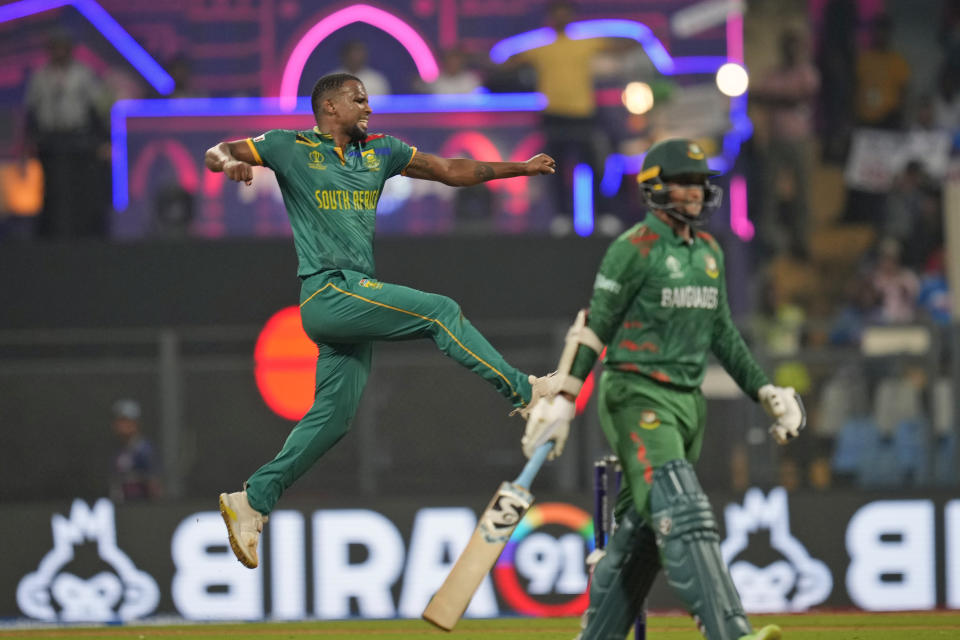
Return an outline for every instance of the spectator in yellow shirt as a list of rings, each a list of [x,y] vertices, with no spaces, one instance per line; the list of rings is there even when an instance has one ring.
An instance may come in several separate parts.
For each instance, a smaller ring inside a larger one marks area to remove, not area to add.
[[[610,40],[599,38],[573,40],[565,34],[565,27],[576,19],[572,2],[559,0],[550,4],[547,10],[548,24],[556,33],[556,39],[552,43],[517,54],[507,62],[512,66],[528,65],[536,71],[536,90],[545,95],[549,102],[542,115],[542,129],[546,138],[545,151],[558,162],[560,177],[551,182],[554,189],[554,219],[551,225],[551,233],[563,236],[572,230],[573,195],[572,171],[577,164],[586,163],[593,169],[595,203],[602,161],[610,144],[596,120],[596,105],[591,64],[596,54],[614,47]]]
[[[902,126],[908,86],[911,74],[910,67],[903,55],[892,47],[892,23],[889,16],[881,15],[876,18],[873,24],[870,46],[858,54],[857,63],[856,112],[858,124],[862,126],[886,128],[898,128]]]

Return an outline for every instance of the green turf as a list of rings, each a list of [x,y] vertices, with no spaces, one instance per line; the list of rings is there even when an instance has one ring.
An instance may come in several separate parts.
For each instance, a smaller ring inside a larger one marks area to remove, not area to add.
[[[267,640],[318,638],[325,640],[356,640],[361,637],[388,640],[412,640],[422,638],[466,640],[572,640],[578,628],[578,619],[511,619],[464,620],[449,634],[418,620],[306,622],[299,623],[191,624],[98,627],[90,626],[22,630],[0,629],[0,638],[59,639],[130,639]],[[778,624],[783,628],[785,640],[941,640],[960,637],[960,612],[877,614],[823,614],[815,613],[785,616],[750,616],[754,625]],[[703,640],[687,616],[652,616],[649,621],[648,639]]]

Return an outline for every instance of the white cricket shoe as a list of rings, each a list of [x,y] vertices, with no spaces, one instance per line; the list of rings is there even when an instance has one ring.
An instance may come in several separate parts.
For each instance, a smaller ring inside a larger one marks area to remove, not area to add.
[[[268,518],[251,507],[247,499],[246,490],[239,492],[229,493],[221,493],[219,497],[220,511],[227,528],[230,545],[238,560],[245,566],[252,569],[258,567],[258,545],[259,537]]]

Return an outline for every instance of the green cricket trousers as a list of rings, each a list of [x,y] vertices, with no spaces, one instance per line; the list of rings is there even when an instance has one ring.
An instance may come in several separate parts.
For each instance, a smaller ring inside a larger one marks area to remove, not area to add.
[[[602,375],[599,386],[599,413],[601,425],[612,449],[619,458],[624,478],[616,509],[618,516],[632,503],[646,522],[651,522],[649,496],[655,470],[672,460],[685,459],[694,465],[699,457],[704,435],[706,402],[699,389],[682,390],[667,386],[639,374],[607,369]]]
[[[353,270],[324,270],[302,280],[300,300],[301,319],[306,333],[319,346],[314,404],[293,429],[276,457],[256,471],[247,481],[247,496],[252,507],[263,514],[270,514],[282,493],[348,432],[369,374],[374,342],[431,338],[442,352],[488,381],[516,407],[525,406],[530,397],[530,385],[525,374],[508,364],[462,314],[459,305],[450,298],[380,281]]]

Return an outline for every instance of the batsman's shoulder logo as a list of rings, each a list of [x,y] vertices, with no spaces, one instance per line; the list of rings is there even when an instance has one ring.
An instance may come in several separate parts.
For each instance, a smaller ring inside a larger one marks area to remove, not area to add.
[[[765,497],[760,489],[754,488],[747,491],[742,505],[733,503],[725,508],[726,537],[721,546],[721,551],[746,610],[752,613],[799,612],[826,601],[833,588],[832,575],[824,562],[810,556],[802,542],[791,534],[786,489],[777,486]],[[764,558],[763,565],[759,565],[759,558]]]
[[[315,149],[309,152],[308,156],[309,158],[308,167],[317,170],[324,170],[327,168],[324,163],[324,155]]]
[[[41,559],[38,569],[22,578],[17,587],[17,601],[22,613],[35,619],[63,622],[104,622],[133,620],[153,613],[159,603],[160,593],[156,581],[148,573],[138,570],[129,557],[117,546],[113,503],[106,499],[99,499],[91,509],[83,500],[77,499],[72,504],[69,519],[57,513],[52,516],[53,548]],[[77,556],[82,547],[94,547],[98,559],[85,568]]]
[[[719,270],[718,265],[716,260],[713,256],[709,254],[704,254],[705,270],[709,277],[714,279],[719,276]]]

